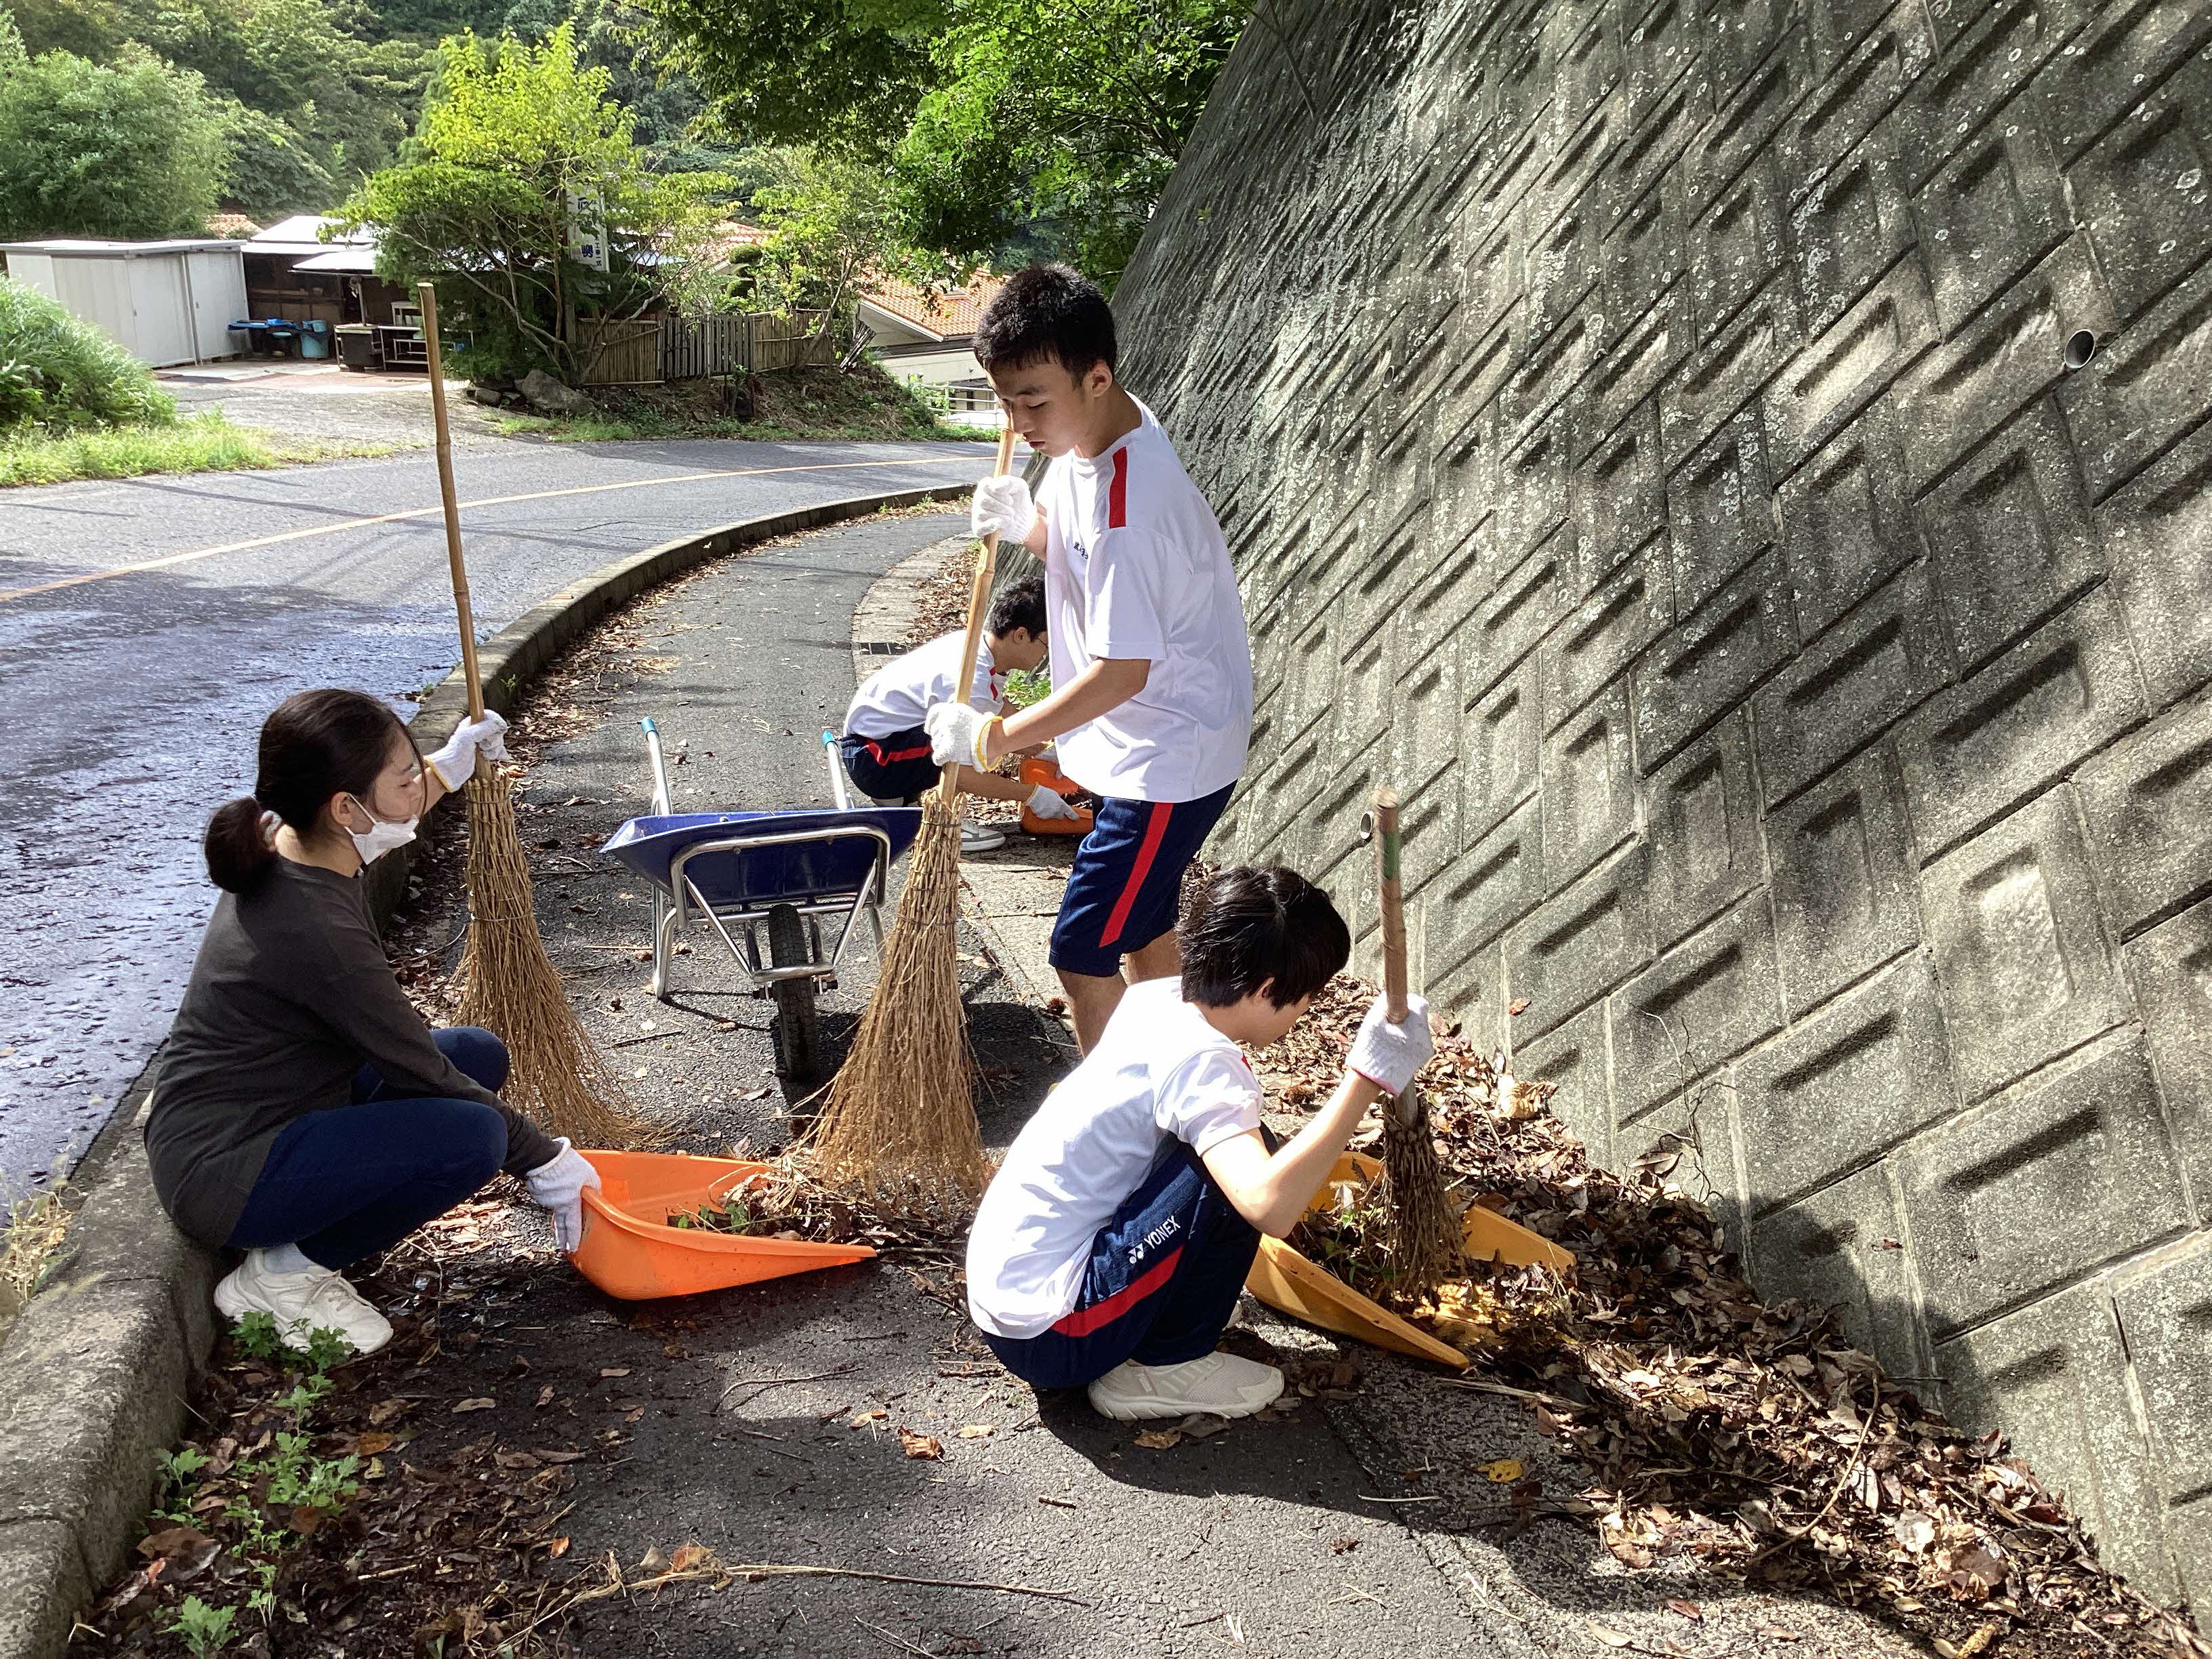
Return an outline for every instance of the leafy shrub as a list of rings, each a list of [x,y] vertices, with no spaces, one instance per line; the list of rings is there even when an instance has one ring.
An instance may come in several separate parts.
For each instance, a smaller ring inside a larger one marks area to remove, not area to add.
[[[151,371],[104,331],[71,314],[57,301],[9,278],[0,277],[0,431],[33,422],[52,428],[172,423],[177,418],[174,400],[158,387]]]

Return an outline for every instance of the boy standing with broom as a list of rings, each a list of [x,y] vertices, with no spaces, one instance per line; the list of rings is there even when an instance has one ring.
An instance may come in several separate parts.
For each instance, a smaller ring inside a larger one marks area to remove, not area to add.
[[[1095,1047],[1128,984],[1176,975],[1182,965],[1174,931],[1182,874],[1222,812],[1244,767],[1254,701],[1249,641],[1234,572],[1218,521],[1152,415],[1117,383],[1115,323],[1102,291],[1071,269],[1052,264],[1018,272],[984,313],[974,346],[1015,430],[1052,462],[1036,500],[1018,476],[991,477],[977,485],[971,512],[975,534],[1021,541],[1044,562],[1053,694],[1014,716],[988,715],[959,700],[936,703],[925,718],[935,763],[988,769],[1007,754],[1056,739],[1060,769],[1103,800],[1092,830],[1079,846],[1051,940],[1050,957],[1067,994],[1081,1050]]]

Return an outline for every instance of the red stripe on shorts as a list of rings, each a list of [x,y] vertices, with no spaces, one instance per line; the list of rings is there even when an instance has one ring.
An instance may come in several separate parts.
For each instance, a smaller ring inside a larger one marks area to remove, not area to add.
[[[1128,453],[1125,446],[1115,453],[1113,475],[1109,488],[1109,529],[1127,527],[1127,492]]]
[[[933,751],[927,745],[885,753],[875,740],[862,738],[863,744],[879,765],[895,763],[928,756]]]
[[[1099,942],[1102,948],[1114,944],[1120,937],[1136,898],[1146,878],[1165,833],[1172,809],[1171,803],[1152,802],[1146,831],[1126,885],[1111,912]]]
[[[1085,1337],[1127,1312],[1131,1306],[1164,1286],[1179,1259],[1182,1246],[1176,1249],[1125,1288],[1091,1307],[1074,1310],[1051,1328],[1054,1333],[1072,1338]]]

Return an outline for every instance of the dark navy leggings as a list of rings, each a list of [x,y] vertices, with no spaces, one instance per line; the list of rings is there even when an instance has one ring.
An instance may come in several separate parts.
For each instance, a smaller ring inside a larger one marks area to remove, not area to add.
[[[1012,1373],[1039,1389],[1085,1386],[1128,1359],[1147,1365],[1168,1365],[1201,1358],[1213,1351],[1231,1318],[1258,1249],[1260,1234],[1238,1212],[1188,1145],[1178,1141],[1164,1152],[1144,1181],[1096,1237],[1075,1308],[1048,1331],[1030,1339],[1011,1339],[980,1334]]]
[[[499,1172],[507,1157],[507,1122],[496,1110],[477,1101],[408,1096],[392,1090],[373,1068],[364,1067],[353,1081],[351,1105],[305,1115],[279,1133],[228,1243],[234,1249],[252,1249],[293,1243],[318,1265],[337,1270],[380,1252],[482,1188]],[[508,1054],[498,1037],[480,1028],[457,1026],[434,1033],[438,1048],[464,1075],[495,1093],[508,1076]]]

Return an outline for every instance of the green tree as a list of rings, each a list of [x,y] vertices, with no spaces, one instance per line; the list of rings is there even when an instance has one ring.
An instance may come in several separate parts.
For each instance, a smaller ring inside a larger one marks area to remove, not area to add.
[[[850,328],[855,285],[869,275],[893,275],[921,283],[951,273],[911,246],[905,235],[906,217],[884,169],[833,152],[791,149],[769,153],[774,175],[752,198],[763,225],[773,237],[747,264],[754,307],[781,312],[815,310],[823,313],[817,334]]]
[[[573,384],[596,355],[575,319],[634,317],[665,295],[655,266],[672,254],[679,259],[720,215],[722,180],[712,173],[652,174],[633,136],[633,118],[608,99],[608,71],[580,64],[573,29],[565,23],[536,46],[507,36],[493,49],[473,35],[447,41],[419,136],[405,147],[401,161],[368,178],[341,211],[345,222],[378,232],[380,271],[398,282],[434,279],[457,322],[477,335],[471,370],[515,372],[542,365]],[[574,255],[579,234],[604,238],[611,268],[603,272]]]
[[[196,75],[173,69],[140,49],[130,49],[110,68],[63,52],[0,64],[0,240],[64,235],[134,239],[197,233],[213,208],[230,156],[229,118]]]
[[[230,112],[233,157],[223,183],[222,196],[264,223],[295,212],[321,212],[333,204],[341,194],[322,158],[321,149],[282,118],[234,103]]]
[[[1212,82],[1251,12],[1250,0],[952,0],[953,21],[931,48],[939,82],[922,98],[895,160],[914,239],[975,260],[986,259],[1036,228],[1055,250],[1109,285],[1127,263],[1156,200],[1202,112]]]

